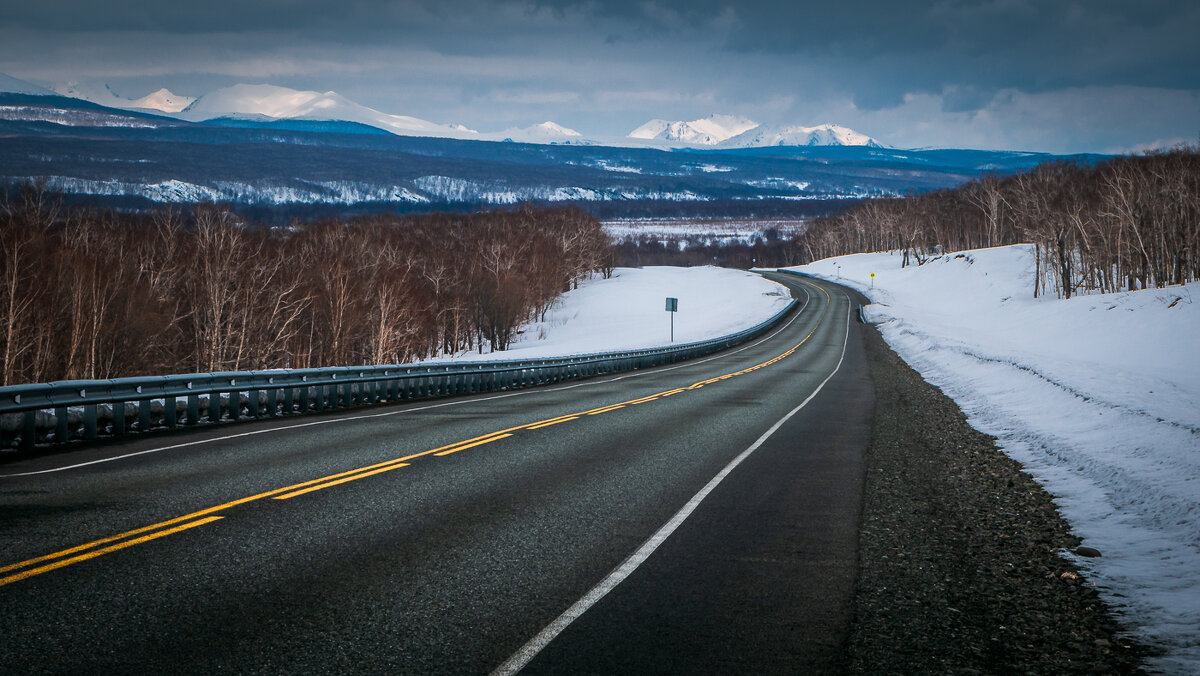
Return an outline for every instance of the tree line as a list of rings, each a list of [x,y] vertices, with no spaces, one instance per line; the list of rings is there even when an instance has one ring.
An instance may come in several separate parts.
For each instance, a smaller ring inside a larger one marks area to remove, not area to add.
[[[225,208],[212,205],[134,213],[67,207],[52,195],[32,187],[0,203],[0,384],[155,374],[400,363],[446,353],[507,349],[524,322],[547,311],[561,293],[593,274],[612,275],[611,243],[596,219],[575,208],[518,208],[470,214],[376,215],[293,224],[279,228],[258,227]]]
[[[1114,158],[1095,165],[1058,161],[1041,164],[1029,171],[1004,178],[988,175],[955,188],[899,198],[865,200],[839,215],[814,219],[796,241],[806,262],[851,253],[902,250],[903,265],[923,263],[927,257],[943,252],[1030,242],[1036,249],[1035,295],[1051,291],[1066,299],[1081,291],[1109,292],[1161,287],[1200,279],[1200,148],[1184,146],[1168,152]]]

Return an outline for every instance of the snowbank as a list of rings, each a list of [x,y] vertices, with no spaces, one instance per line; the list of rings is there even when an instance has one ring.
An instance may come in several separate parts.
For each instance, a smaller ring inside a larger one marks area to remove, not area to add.
[[[899,254],[868,254],[829,259],[793,269],[856,287],[874,301],[866,310],[892,347],[927,379],[955,399],[978,429],[993,436],[1057,497],[1064,514],[1087,544],[1102,551],[1103,558],[1078,560],[1146,641],[1167,650],[1153,665],[1169,673],[1200,673],[1200,284],[1064,300],[1032,297],[1034,262],[1031,246],[1013,246],[949,254],[918,267],[901,268]]]
[[[665,297],[678,297],[678,312],[674,313],[674,343],[679,344],[724,336],[759,324],[783,309],[792,297],[786,288],[752,273],[707,266],[690,268],[667,267],[617,268],[611,279],[591,279],[563,295],[542,321],[528,323],[508,350],[482,355],[472,352],[456,355],[454,360],[518,360],[655,347],[671,344],[671,318],[665,308]]]

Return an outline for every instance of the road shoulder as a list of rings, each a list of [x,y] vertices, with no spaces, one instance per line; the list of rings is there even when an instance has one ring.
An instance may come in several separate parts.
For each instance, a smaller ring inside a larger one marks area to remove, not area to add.
[[[890,350],[874,329],[863,332],[876,397],[859,540],[859,569],[848,648],[852,673],[1137,673],[1145,650],[1125,636],[1115,615],[1080,571],[1056,553],[1079,545],[1048,493],[995,445],[995,439],[972,429],[954,402],[922,379]]]

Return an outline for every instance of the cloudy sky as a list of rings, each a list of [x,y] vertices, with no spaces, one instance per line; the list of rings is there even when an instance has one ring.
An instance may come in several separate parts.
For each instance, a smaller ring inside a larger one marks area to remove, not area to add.
[[[593,136],[621,136],[651,118],[689,120],[715,113],[740,115],[768,124],[843,124],[898,147],[975,147],[1069,152],[1138,150],[1200,139],[1200,3],[1193,0],[996,0],[781,2],[709,0],[594,1],[556,0],[265,0],[162,1],[47,0],[0,3],[0,72],[41,85],[109,86],[120,95],[134,99],[162,86],[193,97],[240,81],[337,92],[374,109],[490,131],[551,120]]]

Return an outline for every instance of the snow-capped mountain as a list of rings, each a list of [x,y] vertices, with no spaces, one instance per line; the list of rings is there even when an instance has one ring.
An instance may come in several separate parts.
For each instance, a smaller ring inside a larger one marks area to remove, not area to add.
[[[795,126],[773,126],[761,125],[725,140],[718,145],[723,148],[738,148],[780,146],[861,146],[884,147],[878,141],[866,135],[842,126],[826,124],[813,127]]]
[[[588,140],[578,131],[557,124],[551,121],[547,121],[542,123],[523,128],[512,128],[498,133],[486,134],[480,137],[491,140],[500,140],[527,143],[591,145],[595,142]]]
[[[170,90],[163,88],[139,98],[133,99],[123,97],[115,92],[110,85],[105,84],[102,88],[94,87],[72,82],[56,87],[55,93],[72,98],[77,98],[108,107],[129,110],[151,111],[163,113],[178,113],[197,99],[193,97],[174,94]]]
[[[791,125],[784,126],[764,125],[742,117],[719,115],[688,122],[678,121],[652,120],[632,131],[628,138],[672,144],[681,144],[731,148],[778,146],[883,146],[878,141],[866,135],[842,126],[827,124],[810,127]]]
[[[141,98],[132,100],[132,107],[147,110],[156,110],[168,113],[178,113],[185,109],[195,101],[195,97],[175,94],[164,87]]]
[[[711,146],[759,126],[757,122],[742,117],[725,115],[712,115],[708,117],[688,122],[657,119],[649,121],[628,134],[629,138],[648,140],[653,140]]]
[[[362,123],[400,135],[411,136],[430,136],[454,138],[478,138],[478,132],[459,125],[443,125],[413,117],[389,114],[361,105],[334,92],[301,91],[272,85],[239,84],[211,92],[201,97],[181,112],[180,116],[187,120],[198,121],[222,117],[256,117],[272,119],[338,120]]]
[[[7,93],[27,94],[36,95],[52,95],[54,92],[25,81],[0,73],[0,92]]]

